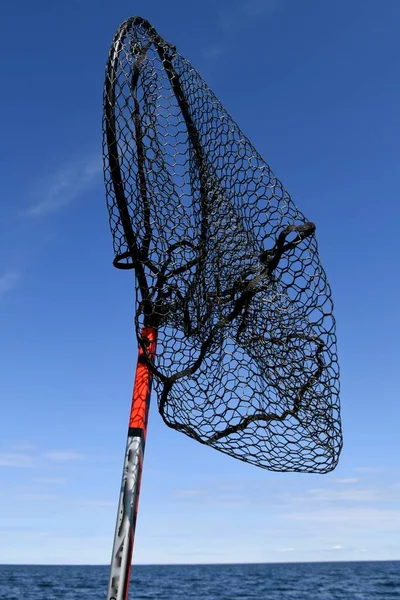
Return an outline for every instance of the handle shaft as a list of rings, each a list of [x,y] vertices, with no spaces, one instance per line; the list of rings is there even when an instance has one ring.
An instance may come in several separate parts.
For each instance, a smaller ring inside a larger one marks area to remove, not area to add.
[[[111,563],[107,600],[127,600],[128,596],[131,565],[138,508],[146,435],[152,383],[152,373],[144,357],[144,351],[140,346],[139,351],[130,416],[119,502]],[[154,359],[156,348],[156,332],[154,328],[147,327],[142,330],[142,339],[148,341],[146,353]]]

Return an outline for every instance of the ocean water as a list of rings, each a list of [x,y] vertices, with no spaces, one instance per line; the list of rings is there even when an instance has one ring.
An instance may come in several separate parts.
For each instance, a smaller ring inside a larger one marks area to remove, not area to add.
[[[323,600],[389,600],[400,599],[400,561],[390,562],[361,562],[285,564],[159,566],[133,566],[130,595],[131,600]],[[49,600],[53,599],[78,600],[105,600],[108,580],[108,567],[100,566],[10,566],[2,565],[0,569],[0,600]]]

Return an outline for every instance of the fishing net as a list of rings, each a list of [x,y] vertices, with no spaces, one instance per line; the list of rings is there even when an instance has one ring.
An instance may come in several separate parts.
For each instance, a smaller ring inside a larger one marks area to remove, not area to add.
[[[318,256],[314,224],[306,220],[280,182],[190,63],[160,37],[148,22],[138,17],[127,20],[118,30],[112,46],[107,67],[104,100],[104,171],[116,267],[136,270],[136,330],[139,344],[153,373],[160,414],[167,425],[236,458],[274,471],[328,472],[336,466],[342,445],[338,392],[338,370],[335,329],[330,289]],[[148,340],[143,332],[148,326],[157,330],[157,351],[154,359],[147,354]]]

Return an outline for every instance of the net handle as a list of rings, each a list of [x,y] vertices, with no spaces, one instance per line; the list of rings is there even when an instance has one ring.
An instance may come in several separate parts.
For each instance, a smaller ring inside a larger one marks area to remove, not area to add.
[[[142,342],[145,348],[140,345],[139,350],[131,408],[130,412],[129,423],[117,517],[111,561],[107,600],[127,600],[129,588],[131,566],[138,509],[149,410],[153,376],[149,366],[149,360],[154,361],[156,350],[157,330],[146,326],[141,333]]]

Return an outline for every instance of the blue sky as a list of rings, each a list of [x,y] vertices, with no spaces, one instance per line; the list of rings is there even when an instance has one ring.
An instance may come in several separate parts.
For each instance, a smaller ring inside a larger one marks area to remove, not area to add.
[[[316,223],[321,257],[334,292],[342,378],[342,409],[345,443],[339,467],[329,475],[275,474],[240,463],[166,428],[152,404],[134,561],[138,563],[235,562],[400,559],[400,503],[398,353],[399,328],[398,273],[400,82],[398,75],[400,3],[395,0],[301,0],[204,0],[199,5],[182,0],[143,2],[91,0],[65,2],[17,0],[0,5],[0,31],[3,90],[0,97],[2,123],[0,244],[1,400],[0,473],[0,563],[109,563],[136,354],[133,326],[133,274],[114,270],[101,170],[101,112],[103,76],[109,45],[119,22],[136,13],[149,19],[197,68],[282,181],[305,216]]]

